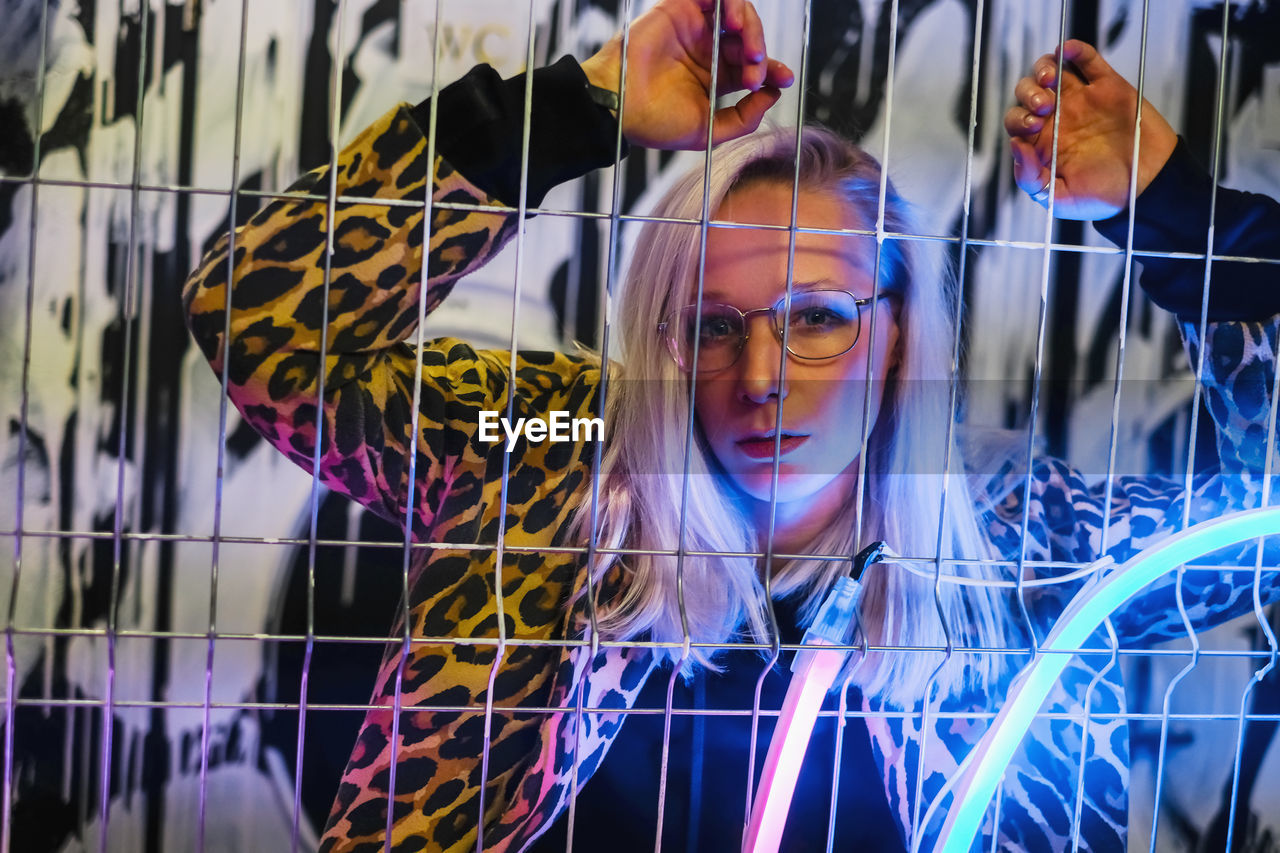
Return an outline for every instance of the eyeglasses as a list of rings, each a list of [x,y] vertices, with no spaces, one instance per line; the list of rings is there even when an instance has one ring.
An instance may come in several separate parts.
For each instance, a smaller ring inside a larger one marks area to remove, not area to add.
[[[657,327],[675,361],[686,373],[693,370],[696,340],[698,374],[711,373],[726,369],[736,362],[748,338],[747,321],[753,314],[770,314],[774,331],[780,341],[784,339],[785,296],[771,306],[744,312],[733,306],[717,303],[690,305],[672,312]],[[884,293],[877,297],[860,298],[844,290],[806,290],[792,293],[789,320],[789,332],[786,336],[788,352],[799,358],[813,360],[833,358],[852,350],[861,334],[861,308],[891,294]]]

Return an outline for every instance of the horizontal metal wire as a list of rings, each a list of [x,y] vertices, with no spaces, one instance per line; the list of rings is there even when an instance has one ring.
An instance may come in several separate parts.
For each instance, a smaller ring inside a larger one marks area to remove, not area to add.
[[[214,710],[266,711],[297,711],[302,718],[311,712],[389,710],[384,704],[319,703],[305,699],[296,703],[282,702],[214,701],[211,696],[214,644],[219,641],[237,642],[378,645],[402,642],[405,655],[416,649],[441,646],[494,648],[499,654],[513,648],[581,649],[593,652],[606,648],[757,651],[763,655],[800,649],[799,645],[782,643],[708,643],[692,642],[608,641],[594,635],[582,640],[554,640],[506,636],[503,619],[497,621],[503,633],[496,638],[443,636],[425,637],[330,634],[316,633],[314,615],[309,606],[306,634],[216,631],[213,610],[220,589],[224,596],[234,596],[236,591],[223,579],[220,587],[215,580],[210,593],[211,608],[208,631],[194,632],[102,628],[9,627],[8,639],[24,636],[57,639],[84,638],[106,638],[113,653],[123,640],[196,641],[210,644],[205,671],[205,698],[201,701],[123,699],[109,695],[106,699],[13,697],[14,662],[9,657],[9,707],[56,709],[102,709],[107,711],[103,732],[111,734],[111,712],[116,709],[199,710],[204,712],[201,751],[200,808],[203,827],[209,753],[209,711]],[[423,197],[401,200],[320,194],[243,190],[167,184],[145,184],[138,180],[122,182],[44,178],[33,174],[24,177],[0,176],[0,184],[52,188],[59,187],[129,192],[132,206],[131,231],[137,219],[140,196],[144,194],[184,194],[236,199],[279,200],[325,204],[331,216],[336,205],[376,206],[427,211],[434,209],[516,215],[532,214],[611,224],[616,236],[617,224],[655,222],[724,229],[742,228],[787,231],[793,234],[830,234],[877,239],[877,248],[883,240],[912,240],[952,246],[1027,250],[1045,253],[1045,277],[1051,253],[1142,258],[1164,258],[1196,261],[1280,264],[1280,259],[1214,254],[1210,237],[1208,253],[1134,251],[1131,247],[1119,248],[1061,243],[1050,239],[1051,227],[1046,227],[1045,240],[1033,241],[980,238],[965,231],[959,236],[891,232],[884,229],[828,229],[767,226],[703,219],[678,219],[624,213],[530,207],[523,204],[514,207],[436,202]],[[187,543],[195,544],[306,547],[311,549],[310,580],[314,593],[315,549],[327,547],[397,549],[405,554],[406,564],[411,553],[437,551],[471,551],[520,554],[706,556],[720,556],[758,559],[848,561],[848,555],[786,554],[758,552],[719,552],[678,548],[670,550],[601,548],[594,545],[553,547],[512,545],[501,539],[494,543],[408,543],[404,539],[382,542],[347,539],[321,539],[316,536],[290,538],[223,535],[215,524],[215,535],[128,532],[120,528],[123,523],[123,508],[117,511],[115,531],[25,530],[20,510],[16,529],[0,532],[0,537],[12,537],[16,546],[29,539],[108,541],[116,546],[117,553],[126,542]],[[752,718],[777,716],[778,711],[757,707],[749,709],[723,710],[672,707],[624,709],[588,707],[580,703],[563,706],[505,706],[493,700],[491,690],[484,704],[416,706],[407,702],[402,709],[405,713],[442,712],[486,714],[541,714],[588,713]],[[1114,655],[1119,658],[1155,660],[1193,656],[1197,662],[1208,659],[1256,661],[1269,659],[1273,653],[1267,650],[1203,648],[1192,634],[1197,646],[1192,650],[1171,648],[1143,649],[1084,648],[1043,652],[1049,654]],[[1089,713],[1089,719],[1160,723],[1167,728],[1168,722],[1280,722],[1280,714],[1258,714],[1232,711],[1220,713],[1174,712],[1166,705],[1163,712],[1129,712]],[[942,560],[936,555],[927,557],[896,557],[895,562],[928,565],[980,566],[1014,571],[1021,578],[1036,571],[1072,570],[1086,567],[1088,563],[1027,560]],[[989,648],[948,645],[944,646],[846,646],[833,648],[888,654],[969,654],[1025,658],[1029,649],[1013,647]],[[909,710],[851,710],[844,711],[844,718],[919,719],[920,714]],[[994,719],[995,712],[951,712],[929,707],[929,718],[977,721]],[[105,807],[111,788],[111,752],[108,744],[103,753],[101,773]],[[1183,572],[1207,572],[1242,571],[1238,567],[1191,564]],[[1079,722],[1080,713],[1038,713],[1038,718]],[[120,452],[116,488],[118,496],[123,490],[124,452]],[[304,774],[301,762],[303,732],[300,726],[298,761],[294,771],[299,778]],[[312,491],[311,522],[315,530],[317,489]],[[974,49],[972,76],[977,79],[979,53]],[[219,446],[226,447],[225,422],[220,429]],[[12,769],[6,764],[5,785],[12,783]],[[10,823],[6,797],[4,820],[6,834]],[[839,717],[840,711],[822,711],[821,717]],[[1280,569],[1260,568],[1258,573],[1270,575]],[[972,160],[974,144],[971,132],[968,148]],[[515,351],[515,328],[513,324],[511,349]],[[27,424],[25,414],[20,423],[25,435]],[[295,801],[294,820],[299,821],[299,809]],[[219,491],[223,481],[221,466],[218,472]],[[120,400],[128,398],[128,381]],[[1040,352],[1036,359],[1037,375],[1041,365]],[[243,40],[239,60],[245,61]],[[885,138],[885,160],[888,153],[888,134]],[[1116,414],[1113,409],[1112,428],[1114,435]],[[330,115],[336,131],[336,112]],[[29,295],[34,291],[34,283],[28,283]],[[525,119],[526,147],[529,122]],[[889,80],[894,78],[890,59]],[[504,492],[502,518],[506,517]],[[145,48],[139,64],[145,64]],[[516,274],[517,293],[521,276]],[[1033,570],[1018,574],[1017,569]],[[12,724],[7,735],[13,736]],[[887,108],[893,107],[889,96]]]
[[[793,230],[798,234],[826,234],[936,243],[999,248],[1112,256],[1131,256],[1135,258],[1160,258],[1223,261],[1280,265],[1280,258],[1135,249],[1128,252],[1122,247],[1036,241],[926,234],[866,229],[827,229],[796,226]],[[530,206],[525,213],[544,217],[643,223],[661,223],[700,226],[701,220],[634,214],[623,214],[559,208],[543,208]],[[362,205],[426,210],[427,205],[420,199],[394,199],[339,195],[335,200],[337,205]],[[62,179],[16,179],[0,176],[0,183],[34,183],[49,186],[131,190],[130,184]],[[520,209],[503,205],[483,205],[461,202],[432,201],[430,209],[501,214],[518,214]],[[303,193],[239,190],[236,195],[267,200],[283,200],[327,202],[328,196]],[[231,196],[231,190],[189,188],[161,185],[142,185],[139,192],[185,192],[195,194]],[[711,219],[707,223],[710,228],[790,231],[790,226],[754,224]]]
[[[82,699],[44,699],[18,698],[15,703],[20,707],[55,708],[103,708],[104,700]],[[215,709],[255,711],[298,711],[298,704],[278,702],[227,702],[211,701],[209,707]],[[204,702],[137,700],[117,700],[111,706],[117,708],[168,709],[203,709]],[[457,705],[404,706],[401,710],[403,714],[437,713],[484,714],[485,704]],[[753,709],[702,709],[674,706],[669,710],[672,715],[692,717],[752,717]],[[576,712],[578,706],[504,706],[496,704],[494,709],[508,715],[556,715]],[[349,712],[386,711],[388,706],[382,705],[307,702],[306,712]],[[1234,712],[1171,712],[1168,718],[1175,721],[1236,722],[1240,716]],[[919,719],[920,712],[892,709],[868,711],[849,709],[843,715],[848,718],[881,719]],[[1110,712],[1090,712],[1090,718],[1097,721],[1118,720],[1134,722],[1159,722],[1163,716],[1157,713]],[[666,708],[616,708],[583,706],[582,713],[614,715],[661,716],[668,712]],[[981,711],[940,711],[935,709],[930,712],[932,718],[965,721],[993,720],[999,712]],[[1033,716],[1038,719],[1079,722],[1084,715],[1060,712],[1042,712]],[[1249,713],[1245,717],[1246,721],[1280,722],[1280,714]],[[764,717],[777,717],[780,711],[761,707],[757,713]],[[836,718],[841,714],[834,710],[822,710],[819,717]]]
[[[240,642],[305,643],[373,645],[402,642],[403,636],[378,635],[276,634],[248,632],[216,632],[146,631],[123,629],[113,632],[99,628],[15,628],[11,630],[15,636],[74,637],[114,637],[120,639],[177,640],[222,640]],[[686,643],[638,640],[572,639],[547,639],[508,637],[502,645],[536,648],[565,648],[683,649]],[[415,636],[410,640],[409,647],[447,646],[496,647],[499,639],[490,637],[436,636]],[[833,646],[823,647],[835,650],[897,654],[939,654],[948,651],[945,646],[865,645]],[[716,643],[689,641],[690,648],[712,651],[751,651],[770,652],[775,648],[772,644],[745,641]],[[952,645],[952,652],[994,656],[1006,655],[1026,656],[1028,648]],[[1201,656],[1228,658],[1270,659],[1269,650],[1223,649],[1200,649]],[[1120,648],[1116,654],[1134,657],[1186,657],[1192,650],[1172,648],[1130,649]],[[1113,650],[1107,646],[1050,650],[1041,653],[1064,655],[1110,655]],[[778,643],[777,648],[783,651],[796,651],[803,647],[790,643]]]
[[[414,542],[406,546],[403,541],[297,538],[144,533],[120,533],[119,540],[126,541],[205,544],[215,543],[297,547],[309,545],[313,540],[317,547],[347,548],[351,547],[393,550],[430,551],[497,551],[496,544],[463,543]],[[1025,561],[946,557],[941,562],[947,566],[1016,569],[1019,565],[1043,569],[1076,570],[1087,568],[1091,563],[1029,559]],[[690,549],[649,549],[596,547],[592,553],[626,556],[678,556],[752,558],[761,559],[766,555],[760,551],[713,551]],[[0,538],[11,537],[54,539],[115,540],[116,534],[104,531],[70,531],[0,531]],[[509,553],[587,555],[588,546],[532,546],[505,544],[502,551]],[[810,560],[832,562],[850,562],[849,555],[774,552],[771,556],[778,560]],[[1194,562],[1186,564],[1187,571],[1221,572],[1226,571],[1254,571],[1236,566]],[[932,565],[939,561],[936,556],[895,555],[892,562]],[[1262,566],[1263,575],[1280,572],[1280,566]]]

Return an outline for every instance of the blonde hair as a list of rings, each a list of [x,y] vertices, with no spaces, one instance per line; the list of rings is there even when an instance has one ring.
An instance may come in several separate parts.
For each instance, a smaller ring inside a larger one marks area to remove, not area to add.
[[[604,452],[599,476],[598,546],[685,554],[597,555],[595,576],[620,558],[628,572],[625,592],[618,600],[601,603],[598,626],[603,638],[666,641],[720,643],[743,637],[767,643],[770,631],[758,560],[722,554],[761,552],[763,537],[744,514],[695,425],[686,474],[684,460],[690,420],[688,378],[673,361],[655,327],[671,310],[696,301],[700,226],[676,222],[647,222],[639,237],[618,307],[622,366],[612,372],[605,414],[611,439]],[[954,281],[930,242],[889,238],[881,247],[880,290],[900,294],[897,316],[898,339],[880,410],[868,438],[861,538],[855,538],[855,502],[804,553],[845,556],[845,560],[794,560],[776,569],[771,586],[774,597],[797,596],[802,622],[811,619],[836,578],[849,570],[855,544],[884,539],[897,553],[913,557],[932,556],[938,551],[940,510],[946,492],[942,558],[991,559],[997,555],[980,524],[958,444],[952,439],[950,477],[942,473],[950,406]],[[1013,630],[1006,600],[996,590],[943,584],[936,604],[933,582],[890,564],[876,564],[863,576],[862,630],[869,644],[933,649],[873,653],[853,670],[854,681],[869,695],[905,708],[919,702],[934,671],[943,695],[984,688],[1000,677],[1001,656],[958,652],[943,660],[947,639],[937,608],[944,613],[954,646],[1006,648]],[[799,189],[835,194],[869,224],[878,218],[881,170],[875,159],[829,130],[811,126],[795,129],[770,130],[721,146],[713,152],[706,197],[713,212],[734,189],[759,181],[792,182],[798,172]],[[679,180],[656,206],[655,218],[700,220],[704,199],[702,168]],[[905,202],[887,186],[884,231],[913,234]],[[694,647],[684,667],[714,666],[715,654]],[[579,508],[574,527],[582,538],[590,529],[590,501]],[[989,571],[944,563],[943,572],[984,575]],[[658,655],[679,660],[681,648],[665,648]]]

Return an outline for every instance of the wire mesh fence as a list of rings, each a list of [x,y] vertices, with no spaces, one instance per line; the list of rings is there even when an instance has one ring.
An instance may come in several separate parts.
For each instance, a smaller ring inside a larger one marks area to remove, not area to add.
[[[404,278],[433,281],[441,240],[469,254],[484,213],[504,213],[509,246],[438,299],[401,303],[403,376],[434,376],[470,341],[484,375],[449,375],[513,423],[585,346],[620,359],[628,320],[616,312],[627,269],[645,262],[647,222],[689,232],[691,294],[718,299],[708,261],[728,234],[781,248],[777,293],[736,307],[756,310],[781,294],[780,346],[796,331],[788,313],[807,247],[826,237],[855,247],[872,297],[904,254],[938,252],[958,280],[947,307],[961,319],[937,345],[945,374],[907,378],[946,420],[911,449],[908,476],[940,482],[935,501],[891,564],[928,594],[911,618],[940,626],[931,643],[862,635],[854,645],[872,661],[976,659],[1020,668],[1046,637],[1046,614],[1110,551],[1142,537],[1139,507],[1167,486],[1179,529],[1225,510],[1233,493],[1253,506],[1273,504],[1275,331],[1259,318],[1240,344],[1249,401],[1223,414],[1221,347],[1192,346],[1188,365],[1175,319],[1141,296],[1143,259],[1177,259],[1196,270],[1206,294],[1235,269],[1275,269],[1275,256],[1236,251],[1210,203],[1204,242],[1167,251],[1107,242],[1085,224],[1053,218],[1016,189],[1001,116],[1034,59],[1073,36],[1091,40],[1180,133],[1216,183],[1273,196],[1280,190],[1280,28],[1273,3],[1103,2],[757,3],[770,51],[797,72],[772,114],[794,146],[804,121],[826,124],[884,164],[856,221],[814,225],[798,165],[786,175],[786,216],[771,225],[732,217],[704,190],[686,217],[654,209],[686,172],[711,185],[718,155],[631,147],[624,160],[539,193],[531,185],[536,114],[531,75],[512,131],[520,138],[515,197],[431,193],[425,165],[406,193],[371,190],[343,149],[398,101],[425,104],[414,161],[429,165],[459,138],[439,104],[442,89],[482,61],[507,77],[570,54],[584,60],[653,4],[578,0],[268,3],[7,2],[0,95],[0,293],[3,341],[6,658],[2,850],[300,850],[387,846],[405,849],[598,849],[601,801],[587,785],[633,763],[639,831],[613,813],[617,834],[644,849],[737,848],[805,616],[776,566],[842,567],[883,523],[872,480],[889,475],[876,454],[875,357],[840,382],[807,390],[796,358],[777,363],[794,401],[848,392],[838,416],[854,463],[822,462],[819,477],[849,472],[849,547],[791,547],[784,466],[766,465],[758,540],[741,549],[698,528],[707,477],[705,424],[715,383],[596,370],[589,413],[604,418],[612,396],[682,406],[666,455],[642,474],[672,480],[675,525],[657,546],[568,534],[568,514],[582,504],[585,530],[611,529],[610,432],[569,463],[538,457],[547,474],[531,483],[521,453],[458,454],[450,465],[391,441],[361,463],[393,501],[372,513],[343,496],[330,449],[354,438],[328,423],[323,397],[288,405],[289,433],[228,399],[247,379],[231,356],[209,369],[183,318],[182,283],[227,230],[278,209],[318,222],[308,262],[325,297],[269,310],[316,333],[306,357],[274,378],[311,391],[368,370],[341,319],[358,287],[386,287],[387,252],[352,261],[387,222],[409,223]],[[1167,597],[1117,618],[1126,620],[1081,651],[1078,693],[1038,717],[1076,749],[1064,795],[1042,813],[1054,845],[1104,850],[1110,838],[1136,849],[1270,849],[1275,843],[1272,736],[1280,714],[1274,660],[1273,555],[1262,546],[1181,570]],[[955,704],[927,688],[913,707],[890,707],[863,696],[864,674],[852,676],[821,711],[824,794],[807,807],[830,850],[859,843],[845,811],[851,792],[886,791],[882,825],[900,825],[907,850],[935,843],[925,828],[943,730],[980,732],[994,718],[1002,689]],[[686,572],[716,559],[761,568],[763,634],[707,637],[690,619]],[[621,584],[616,564],[589,588],[580,569],[612,557],[674,565],[674,628],[621,639],[602,626]],[[1033,489],[1063,473],[1050,459],[1062,456],[1099,501],[1097,525],[1075,550],[1036,539],[1071,522],[1039,517]],[[1016,547],[979,554],[951,553],[948,511],[984,488]],[[1012,602],[1000,644],[985,645],[951,616],[956,574]],[[1124,780],[1127,821],[1097,836],[1093,781],[1111,772]],[[231,234],[210,282],[243,282],[259,224]],[[709,675],[683,679],[680,667],[719,648],[742,676],[730,701]],[[1027,783],[1015,771],[986,814],[989,828],[1017,822]],[[227,344],[245,307],[225,286],[203,332]],[[860,334],[872,342],[899,318],[893,298],[862,308]],[[431,381],[398,386],[408,413],[440,411]],[[635,723],[631,751],[602,753],[623,716]],[[1205,609],[1229,600],[1243,616],[1211,631]],[[911,229],[893,225],[895,185],[916,213]],[[1214,433],[1225,425],[1251,437],[1247,459]],[[1211,331],[1208,298],[1187,333],[1201,343]],[[740,780],[732,795],[712,787],[719,764]],[[394,390],[380,385],[366,403],[385,415]],[[986,842],[1014,850],[1029,841],[1008,832]],[[782,451],[783,404],[768,435]],[[290,190],[296,176],[319,167],[320,179]],[[403,173],[368,171],[384,187]]]

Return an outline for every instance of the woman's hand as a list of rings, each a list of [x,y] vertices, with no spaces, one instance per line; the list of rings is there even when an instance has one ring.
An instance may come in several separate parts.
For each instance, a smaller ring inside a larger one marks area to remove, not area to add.
[[[767,56],[761,19],[748,0],[664,0],[631,23],[628,40],[626,91],[622,111],[622,130],[629,143],[651,148],[698,150],[706,147],[716,6],[721,6],[717,95],[744,90],[748,92],[736,104],[715,111],[713,122],[713,142],[718,143],[752,133],[795,76],[786,65]],[[622,58],[622,37],[620,33],[581,66],[592,85],[618,91]]]
[[[1074,39],[1063,44],[1064,73],[1059,85],[1056,54],[1046,54],[1035,62],[1031,75],[1021,79],[1014,90],[1018,103],[1006,112],[1004,122],[1010,137],[1016,185],[1047,207],[1054,127],[1058,123],[1058,154],[1053,213],[1060,218],[1095,220],[1115,215],[1127,206],[1133,155],[1137,91],[1088,44]],[[1178,138],[1166,120],[1144,98],[1136,191],[1140,195],[1168,160]]]

